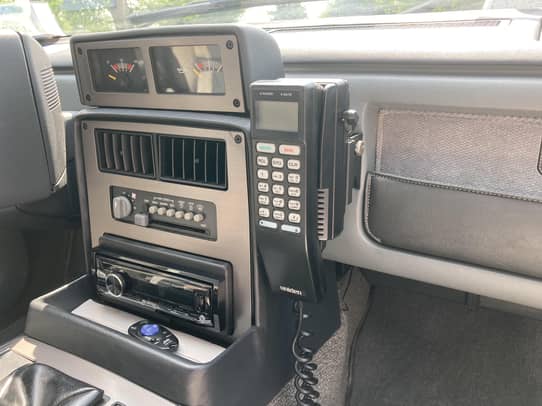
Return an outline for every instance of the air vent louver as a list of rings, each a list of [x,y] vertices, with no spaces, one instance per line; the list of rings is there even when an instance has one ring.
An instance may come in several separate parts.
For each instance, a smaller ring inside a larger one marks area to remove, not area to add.
[[[175,137],[159,135],[161,173],[161,179],[181,183],[190,184],[222,189],[227,189],[226,145],[224,141],[218,140],[183,137]]]
[[[52,111],[59,107],[60,103],[60,99],[56,81],[54,76],[53,69],[50,67],[44,69],[40,71],[41,80],[42,82],[44,95],[48,106],[49,110]]]
[[[137,133],[131,133],[116,131],[98,130],[96,133],[96,140],[99,168],[103,171],[135,176],[150,177],[154,177],[155,173],[153,157],[153,146],[151,134]]]

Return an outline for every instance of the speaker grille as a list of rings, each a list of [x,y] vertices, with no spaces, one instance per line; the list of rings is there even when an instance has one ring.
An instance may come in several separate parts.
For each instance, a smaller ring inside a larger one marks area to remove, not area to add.
[[[56,81],[54,76],[53,69],[50,67],[41,70],[40,73],[44,93],[49,110],[52,111],[56,109],[60,106],[60,99]]]

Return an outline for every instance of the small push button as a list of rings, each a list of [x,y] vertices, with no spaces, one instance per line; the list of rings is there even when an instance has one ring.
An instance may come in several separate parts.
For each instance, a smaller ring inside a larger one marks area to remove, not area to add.
[[[276,144],[259,142],[259,143],[256,144],[256,150],[259,152],[263,153],[267,153],[271,154],[275,153],[276,149],[276,146],[274,145]]]
[[[156,324],[145,324],[140,327],[140,331],[141,335],[146,336],[152,336],[156,335],[160,331],[160,327]]]
[[[285,155],[295,156],[299,156],[301,152],[300,146],[296,145],[284,145],[284,144],[279,146],[279,153]]]

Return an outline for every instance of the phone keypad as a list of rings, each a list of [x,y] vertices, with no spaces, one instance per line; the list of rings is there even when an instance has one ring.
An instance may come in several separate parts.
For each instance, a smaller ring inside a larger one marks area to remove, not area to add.
[[[299,145],[277,144],[266,142],[258,142],[256,146],[257,182],[257,189],[259,193],[257,197],[259,222],[260,227],[279,230],[288,233],[301,234],[300,226],[303,221],[302,192],[300,185],[302,184],[302,174],[301,149]]]

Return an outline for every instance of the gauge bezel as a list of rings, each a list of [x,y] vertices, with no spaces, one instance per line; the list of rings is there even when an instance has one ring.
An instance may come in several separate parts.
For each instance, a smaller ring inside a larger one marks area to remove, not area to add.
[[[100,67],[101,71],[99,72],[94,69],[90,68],[93,89],[97,92],[103,93],[113,91],[105,90],[100,90],[99,87],[104,88],[109,85],[115,88],[116,82],[109,82],[101,75],[105,75],[108,69],[105,65],[104,58],[109,58],[113,60],[122,60],[121,54],[125,54],[132,53],[130,60],[139,60],[142,66],[138,66],[138,70],[142,70],[144,77],[137,79],[141,81],[140,87],[128,87],[124,90],[120,90],[118,89],[113,92],[124,93],[148,93],[148,87],[147,70],[142,57],[142,50],[138,47],[129,47],[125,48],[111,48],[91,49],[87,50],[88,59],[91,67],[95,67],[98,65],[104,65]],[[123,74],[129,72],[119,72],[117,75]],[[99,80],[105,81],[99,85]],[[111,72],[108,74],[115,74],[115,72]],[[115,51],[120,54],[115,55]],[[136,75],[137,71],[133,74]]]
[[[74,57],[81,87],[80,91],[83,102],[88,105],[101,106],[144,108],[202,111],[215,111],[244,113],[246,109],[241,71],[238,41],[235,35],[202,35],[171,37],[155,37],[86,42],[77,43]],[[215,44],[220,47],[224,72],[225,94],[205,94],[157,93],[150,51],[150,47],[165,46],[193,46]],[[148,93],[118,92],[99,92],[94,89],[90,62],[88,56],[88,50],[113,49],[140,48],[148,85]]]

